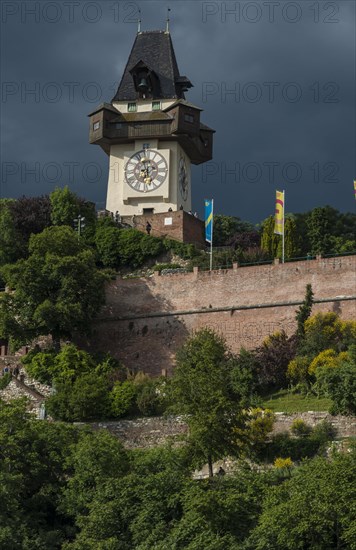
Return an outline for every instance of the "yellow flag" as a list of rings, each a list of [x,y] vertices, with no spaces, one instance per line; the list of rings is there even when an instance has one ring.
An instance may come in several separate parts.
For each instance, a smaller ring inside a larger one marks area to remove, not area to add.
[[[274,233],[276,234],[283,235],[284,229],[284,191],[276,191],[276,197],[275,218],[275,222]]]

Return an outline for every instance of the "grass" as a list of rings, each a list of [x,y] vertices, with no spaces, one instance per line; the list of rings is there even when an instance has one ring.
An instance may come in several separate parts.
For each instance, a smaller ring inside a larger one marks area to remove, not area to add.
[[[298,413],[312,411],[328,411],[332,404],[332,400],[325,397],[319,398],[315,396],[306,396],[299,394],[290,393],[286,390],[282,390],[265,397],[262,406],[275,412]]]

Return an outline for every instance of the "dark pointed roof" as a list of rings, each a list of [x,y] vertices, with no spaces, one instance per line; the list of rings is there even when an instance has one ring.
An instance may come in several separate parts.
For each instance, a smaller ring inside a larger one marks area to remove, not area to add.
[[[159,98],[164,99],[177,99],[184,98],[184,90],[193,86],[187,77],[180,75],[170,34],[164,31],[146,31],[138,33],[134,43],[117,92],[112,101],[133,101],[137,99],[137,93],[135,87],[134,80],[131,72],[140,62],[143,63],[155,73],[159,80],[160,88]]]

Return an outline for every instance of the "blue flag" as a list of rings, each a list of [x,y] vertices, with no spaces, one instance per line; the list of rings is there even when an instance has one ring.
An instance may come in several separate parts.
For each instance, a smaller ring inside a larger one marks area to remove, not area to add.
[[[205,199],[205,238],[207,242],[212,243],[213,229],[213,199],[209,200]]]

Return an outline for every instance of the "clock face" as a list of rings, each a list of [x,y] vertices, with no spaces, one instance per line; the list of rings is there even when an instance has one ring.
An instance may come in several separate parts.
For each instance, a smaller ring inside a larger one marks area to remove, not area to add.
[[[186,163],[184,157],[181,157],[180,160],[179,164],[178,177],[179,186],[181,195],[185,202],[185,200],[187,200],[188,195],[189,181],[188,176],[188,172],[186,167]]]
[[[151,192],[161,186],[166,179],[168,174],[168,167],[165,158],[157,151],[149,149],[143,149],[130,157],[124,169],[125,173],[125,180],[130,187],[136,191],[144,193]]]

